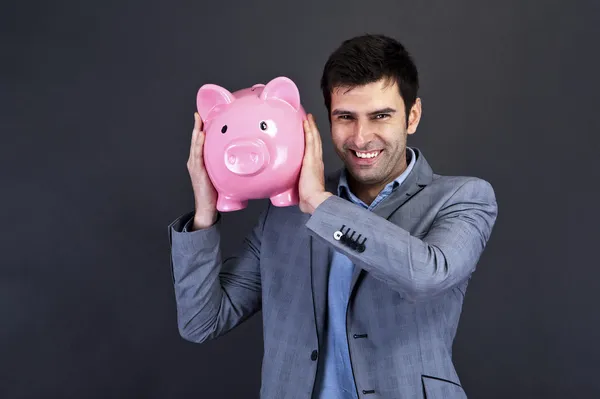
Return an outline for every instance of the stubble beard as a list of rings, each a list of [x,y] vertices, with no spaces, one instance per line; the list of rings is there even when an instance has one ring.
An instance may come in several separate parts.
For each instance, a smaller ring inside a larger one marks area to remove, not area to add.
[[[353,156],[350,152],[345,152],[342,158],[351,179],[360,186],[367,187],[383,186],[397,177],[406,166],[406,145],[402,145],[394,149],[384,148],[384,150],[379,156],[383,158],[378,160],[376,166],[349,166],[352,164],[345,158]],[[403,164],[401,169],[399,164]]]

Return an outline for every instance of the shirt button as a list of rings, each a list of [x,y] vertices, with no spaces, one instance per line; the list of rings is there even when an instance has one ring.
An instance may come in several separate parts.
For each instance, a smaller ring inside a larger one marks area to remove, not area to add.
[[[311,359],[312,361],[316,361],[318,357],[318,352],[317,350],[313,350],[311,354]]]

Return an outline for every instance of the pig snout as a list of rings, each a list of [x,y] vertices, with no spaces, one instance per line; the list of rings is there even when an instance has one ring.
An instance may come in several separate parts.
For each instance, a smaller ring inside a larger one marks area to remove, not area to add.
[[[269,162],[269,153],[266,144],[261,140],[240,140],[232,142],[226,149],[224,161],[228,170],[237,175],[251,175],[260,172]]]

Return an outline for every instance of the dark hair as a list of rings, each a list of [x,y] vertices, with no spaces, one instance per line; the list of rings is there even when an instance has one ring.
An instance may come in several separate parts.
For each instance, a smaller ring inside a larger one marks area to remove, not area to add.
[[[412,58],[403,45],[393,38],[378,34],[366,34],[346,40],[331,54],[324,67],[321,83],[321,88],[329,115],[331,111],[331,92],[337,87],[354,87],[368,84],[384,79],[397,83],[405,105],[405,111],[407,120],[411,109],[417,97],[418,87],[418,74],[416,66]]]

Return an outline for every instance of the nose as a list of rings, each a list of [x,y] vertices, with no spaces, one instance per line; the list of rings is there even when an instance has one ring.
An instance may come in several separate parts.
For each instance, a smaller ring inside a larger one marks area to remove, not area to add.
[[[353,144],[359,149],[363,148],[370,140],[369,125],[362,121],[357,121],[353,138]]]
[[[269,164],[269,153],[265,143],[261,140],[235,140],[226,149],[224,155],[224,162],[229,171],[237,175],[244,176],[256,174],[263,170],[265,166]]]

